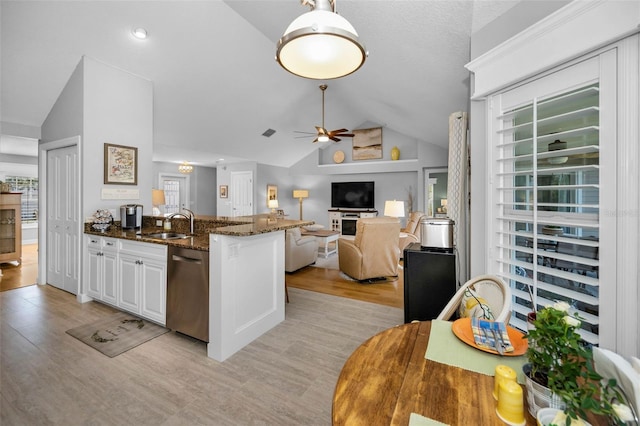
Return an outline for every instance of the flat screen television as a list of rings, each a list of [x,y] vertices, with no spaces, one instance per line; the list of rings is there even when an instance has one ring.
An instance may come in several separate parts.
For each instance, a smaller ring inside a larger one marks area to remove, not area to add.
[[[375,209],[374,191],[375,187],[375,182],[371,181],[369,182],[332,182],[331,193],[331,204],[332,208],[367,209]]]

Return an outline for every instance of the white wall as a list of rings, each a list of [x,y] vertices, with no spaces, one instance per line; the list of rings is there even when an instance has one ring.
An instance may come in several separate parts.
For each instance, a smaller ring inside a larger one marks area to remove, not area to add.
[[[93,59],[85,57],[84,130],[83,166],[85,171],[83,178],[83,213],[85,217],[92,214],[95,210],[107,208],[116,209],[119,216],[119,206],[126,203],[142,204],[145,212],[152,212],[151,191],[154,186],[152,171],[153,115],[153,87],[150,81]],[[104,161],[104,143],[136,147],[138,151],[138,176],[137,185],[105,185],[103,173]],[[139,189],[139,197],[125,200],[101,200],[101,192],[103,188]]]
[[[470,222],[470,277],[486,273],[485,260],[485,254],[488,249],[488,237],[485,232],[486,228],[486,199],[488,183],[487,179],[486,136],[486,106],[484,101],[471,101],[469,118],[470,136],[469,142],[470,148],[471,177],[470,184],[471,201]],[[478,31],[471,36],[471,60],[479,56],[570,2],[568,1],[534,1],[524,0]],[[473,91],[473,75],[471,81],[471,94]]]

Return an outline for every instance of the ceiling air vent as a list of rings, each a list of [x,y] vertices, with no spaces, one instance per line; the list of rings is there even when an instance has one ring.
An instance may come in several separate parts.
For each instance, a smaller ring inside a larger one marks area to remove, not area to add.
[[[262,135],[262,136],[269,137],[273,135],[276,131],[272,129],[268,128]]]

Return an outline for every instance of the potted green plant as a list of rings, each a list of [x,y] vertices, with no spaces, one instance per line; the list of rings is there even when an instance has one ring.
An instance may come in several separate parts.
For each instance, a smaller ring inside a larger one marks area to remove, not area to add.
[[[591,348],[583,342],[578,332],[581,322],[577,313],[569,315],[570,306],[565,302],[558,302],[537,312],[531,329],[527,333],[529,344],[527,355],[529,363],[524,366],[528,396],[529,410],[535,418],[539,408],[554,407],[564,411],[565,425],[579,424],[578,418],[586,418],[588,411],[607,416],[616,424],[624,424],[619,416],[618,405],[611,403],[617,399],[615,380],[606,381],[595,371]],[[548,392],[541,396],[539,391],[542,386],[548,388]]]

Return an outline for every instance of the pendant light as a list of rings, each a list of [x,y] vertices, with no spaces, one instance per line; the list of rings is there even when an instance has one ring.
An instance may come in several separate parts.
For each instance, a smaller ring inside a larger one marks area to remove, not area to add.
[[[312,79],[332,79],[342,77],[353,73],[363,65],[368,54],[363,44],[359,41],[357,32],[349,22],[335,12],[335,0],[302,0],[303,5],[309,5],[312,10],[295,19],[288,27],[277,45],[276,59],[283,68],[292,73],[299,76]]]
[[[185,161],[186,162],[181,163],[178,167],[179,172],[183,174],[189,174],[193,172],[193,165],[192,165]]]

